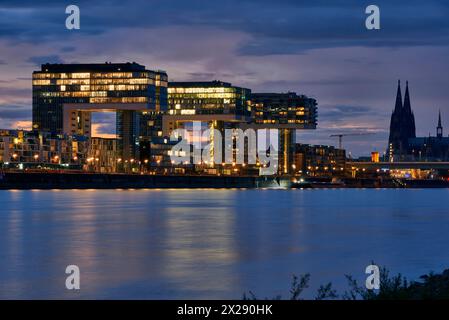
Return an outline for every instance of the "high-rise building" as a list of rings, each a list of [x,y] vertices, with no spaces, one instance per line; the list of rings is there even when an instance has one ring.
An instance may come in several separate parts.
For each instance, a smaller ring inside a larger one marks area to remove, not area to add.
[[[91,136],[91,112],[97,112],[112,111],[117,112],[117,134],[119,138],[119,149],[124,158],[134,157],[138,149],[137,143],[139,135],[140,116],[141,112],[152,111],[163,111],[167,109],[167,74],[163,71],[155,71],[147,70],[144,66],[134,63],[75,64],[43,64],[41,70],[33,72],[33,129],[58,133],[75,134]]]
[[[215,128],[229,124],[234,125],[238,123],[251,121],[251,104],[250,102],[251,90],[244,88],[234,86],[230,83],[219,81],[209,81],[207,82],[170,82],[168,88],[168,115],[163,116],[163,126],[164,136],[168,136],[173,130],[181,127],[186,123],[198,121],[215,125]]]
[[[279,173],[286,174],[295,172],[294,156],[296,139],[296,129],[316,129],[317,121],[317,103],[315,99],[302,95],[298,95],[292,91],[285,93],[252,93],[251,98],[254,119],[252,123],[244,126],[254,128],[279,129],[279,139],[278,143],[279,149]]]
[[[208,82],[170,82],[168,90],[169,98],[169,114],[174,115],[191,115],[230,114],[244,116],[249,116],[251,112],[249,101],[251,93],[249,89],[233,86],[229,83],[218,81],[210,81]]]
[[[315,99],[302,95],[298,95],[292,91],[287,93],[252,93],[251,100],[255,114],[255,123],[260,124],[273,125],[273,127],[279,127],[280,125],[285,128],[304,129],[315,129],[317,124],[317,103]]]

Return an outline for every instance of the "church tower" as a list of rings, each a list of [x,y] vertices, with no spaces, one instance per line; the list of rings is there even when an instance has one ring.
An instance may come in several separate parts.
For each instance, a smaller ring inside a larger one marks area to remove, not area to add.
[[[442,138],[443,136],[443,130],[441,116],[441,111],[439,111],[439,116],[437,130],[437,136],[438,138]]]
[[[404,99],[403,116],[403,122],[404,138],[408,140],[410,138],[416,138],[416,130],[415,119],[414,114],[411,108],[409,89],[408,84],[408,80],[406,83],[406,90]]]
[[[402,95],[400,81],[398,81],[398,85],[396,99],[395,108],[391,117],[390,127],[389,146],[387,151],[391,161],[399,158],[400,160],[405,159],[409,152],[409,138],[416,138],[416,129],[414,113],[411,108],[408,80],[406,84],[406,89],[404,99],[404,103],[402,103]]]
[[[393,157],[398,154],[401,147],[401,127],[400,122],[401,124],[402,108],[402,96],[400,80],[399,79],[398,83],[396,99],[395,107],[391,116],[390,128],[389,143],[387,154],[389,155],[391,161],[393,161]]]

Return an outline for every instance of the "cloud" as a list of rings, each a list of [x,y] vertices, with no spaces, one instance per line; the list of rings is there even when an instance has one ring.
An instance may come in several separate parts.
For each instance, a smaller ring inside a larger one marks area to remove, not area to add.
[[[60,56],[56,55],[49,55],[45,56],[33,56],[27,59],[27,62],[31,63],[37,66],[48,63],[64,63]]]
[[[221,2],[196,0],[184,1],[179,0],[155,1],[135,0],[131,2],[98,0],[99,1],[77,1],[81,11],[81,29],[74,32],[67,31],[64,26],[65,14],[63,5],[55,1],[40,1],[38,7],[35,2],[5,0],[0,7],[5,18],[0,24],[0,36],[14,40],[37,42],[59,40],[69,40],[79,36],[98,35],[126,28],[144,28],[149,32],[161,27],[176,27],[181,34],[184,27],[194,27],[200,29],[213,27],[220,30],[238,31],[246,34],[251,38],[239,46],[238,53],[242,55],[264,55],[300,53],[315,48],[348,47],[356,46],[373,47],[389,47],[394,48],[407,46],[444,45],[449,39],[447,31],[449,22],[446,17],[449,12],[449,2],[440,0],[418,1],[397,1],[379,0],[375,3],[381,8],[381,29],[375,32],[366,30],[364,24],[366,17],[365,10],[366,4],[356,0],[336,1],[307,1],[229,0],[225,3]],[[151,11],[151,19],[147,18]]]
[[[320,115],[320,120],[333,121],[346,121],[350,119],[354,120],[355,118],[362,117],[371,117],[375,116],[384,115],[379,110],[372,107],[364,106],[334,105],[336,106],[323,106],[319,109],[321,110]]]
[[[13,123],[10,127],[10,128],[14,128],[26,130],[31,130],[32,128],[32,121],[15,121],[17,122],[13,122]]]
[[[0,128],[4,129],[8,129],[12,128],[13,129],[22,128],[28,130],[31,126],[31,108],[26,106],[22,106],[18,105],[14,106],[10,105],[6,106],[4,105],[0,105]]]
[[[96,137],[111,138],[116,138],[116,114],[112,112],[99,112],[95,113],[92,113],[92,136]]]
[[[6,120],[27,120],[31,118],[31,109],[30,107],[22,106],[6,106],[0,105],[0,118]]]
[[[97,123],[93,123],[92,126],[92,137],[111,138],[116,138],[116,134],[114,133],[110,133],[110,130],[107,125],[105,125]]]

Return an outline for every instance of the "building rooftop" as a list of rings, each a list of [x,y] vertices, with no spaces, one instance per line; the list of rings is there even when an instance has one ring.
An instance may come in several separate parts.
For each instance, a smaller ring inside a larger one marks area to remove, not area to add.
[[[212,80],[214,81],[201,81],[187,82],[189,81],[183,82],[169,82],[168,86],[171,87],[232,87],[232,84],[230,83],[225,82],[217,80]]]
[[[53,72],[57,73],[72,72],[118,72],[116,71],[131,72],[146,71],[145,66],[138,64],[134,62],[120,63],[113,63],[108,62],[100,64],[95,63],[91,64],[41,64],[41,71],[34,71],[37,72]]]

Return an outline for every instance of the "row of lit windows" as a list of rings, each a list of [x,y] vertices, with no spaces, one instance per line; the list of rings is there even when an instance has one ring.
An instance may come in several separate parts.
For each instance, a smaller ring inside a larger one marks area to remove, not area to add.
[[[222,99],[226,99],[237,98],[238,96],[237,94],[233,93],[201,93],[189,95],[185,95],[179,96],[175,95],[169,91],[169,94],[174,98],[181,98],[186,100],[191,99],[198,99],[205,98],[205,99],[209,98]]]
[[[121,84],[117,85],[94,85],[90,86],[90,90],[95,91],[107,90],[108,91],[140,91],[147,90],[148,86],[147,85],[139,84]]]
[[[216,93],[234,93],[237,91],[233,88],[217,87],[216,89],[215,87],[209,88],[205,88],[201,87],[197,88],[183,88],[169,87],[168,90],[169,93],[186,94]]]
[[[155,85],[156,83],[156,86],[160,87],[160,86],[164,87],[168,87],[168,83],[169,82],[165,81],[156,80]]]
[[[198,104],[198,105],[210,103],[215,104],[224,104],[237,103],[235,102],[239,100],[233,99],[224,98],[226,99],[209,98],[211,99],[169,99],[168,103],[170,104],[168,105],[174,105],[176,106]]]
[[[268,119],[260,120],[256,119],[256,123],[273,124],[279,123],[277,122],[279,121],[272,119]],[[290,119],[289,118],[288,123],[295,123],[300,124],[309,123],[309,121],[302,120],[296,119]]]
[[[116,98],[118,97],[110,98],[103,98],[97,97],[99,98],[90,98],[89,102],[92,103],[147,103],[149,98],[145,97],[128,97]]]
[[[256,107],[256,110],[258,110],[258,112],[275,113],[282,114],[290,114],[295,113],[299,115],[300,113],[304,114],[306,110],[306,108],[302,107],[289,107],[288,109],[284,108],[278,108],[280,109],[272,108],[264,108]]]
[[[133,78],[129,79],[103,79],[99,80],[79,79],[52,80],[48,79],[43,79],[33,80],[32,83],[34,85],[48,86],[55,85],[154,85],[155,83],[154,79],[144,78]]]
[[[183,109],[178,111],[174,110],[169,110],[169,114],[172,115],[176,114],[187,115],[192,115],[196,114],[196,110],[194,109]]]
[[[101,78],[144,78],[149,78],[156,79],[156,74],[149,72],[109,72],[105,73],[33,73],[33,79],[87,79],[94,78],[92,79]]]
[[[256,112],[257,117],[258,116],[269,115],[288,116],[293,114],[291,113],[283,112],[269,111],[260,111]],[[305,114],[305,112],[303,111],[298,111],[294,113],[297,116],[304,116]]]
[[[87,91],[83,92],[78,91],[74,92],[45,92],[41,93],[40,97],[60,97],[64,98],[81,97],[87,97],[85,98],[92,97],[106,97],[108,96],[108,92],[104,91],[97,91],[93,92]]]

